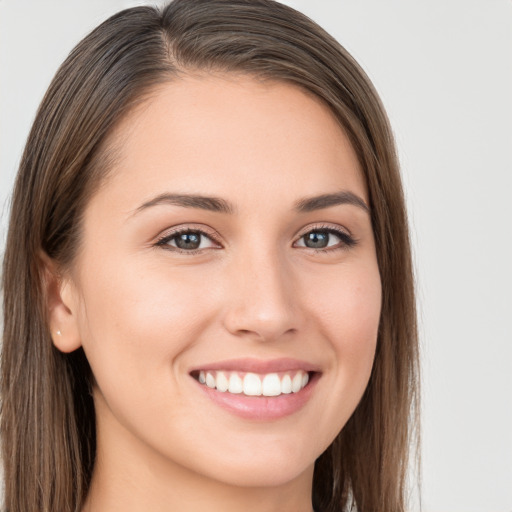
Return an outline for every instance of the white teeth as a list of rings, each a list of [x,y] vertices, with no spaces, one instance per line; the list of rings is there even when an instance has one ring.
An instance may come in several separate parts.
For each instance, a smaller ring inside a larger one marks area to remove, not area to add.
[[[230,377],[229,382],[229,392],[234,394],[238,394],[243,392],[243,382],[239,375],[233,372]]]
[[[223,392],[227,391],[229,386],[229,382],[224,372],[218,371],[217,374],[216,382],[216,386],[217,390]]]
[[[293,378],[292,383],[292,392],[296,393],[297,392],[301,389],[302,385],[302,377],[303,377],[299,371]]]
[[[262,385],[262,394],[265,396],[277,396],[281,394],[281,382],[278,375],[275,373],[271,374],[268,374],[264,377]]]
[[[251,373],[247,373],[244,378],[243,383],[243,394],[250,396],[257,396],[261,395],[262,389],[262,384],[260,378],[255,374]]]
[[[254,373],[244,373],[233,371],[200,371],[197,378],[200,383],[217,390],[221,392],[228,392],[234,394],[238,394],[242,393],[248,396],[261,396],[274,397],[283,394],[297,393],[307,385],[309,381],[309,374],[302,370],[292,372],[287,372],[283,374],[271,373],[263,375],[259,375]]]
[[[286,374],[283,378],[281,382],[281,392],[284,394],[288,394],[292,392],[292,383],[290,375]]]
[[[212,374],[208,372],[206,375],[206,385],[211,388],[215,388],[216,387],[216,383],[215,378]]]

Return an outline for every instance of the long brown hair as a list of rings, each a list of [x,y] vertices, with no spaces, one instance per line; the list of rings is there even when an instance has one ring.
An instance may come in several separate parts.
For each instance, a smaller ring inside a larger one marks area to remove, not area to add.
[[[350,138],[360,160],[368,188],[383,294],[376,356],[370,381],[358,408],[329,448],[316,460],[312,502],[318,511],[400,512],[405,510],[408,457],[418,409],[418,352],[413,277],[405,207],[393,137],[384,109],[368,77],[343,47],[307,17],[272,0],[175,0],[163,9],[139,6],[113,15],[76,46],[56,74],[40,106],[25,148],[15,186],[3,270],[4,318],[1,389],[2,398],[1,429],[5,485],[5,508],[10,512],[79,512],[88,490],[95,458],[95,420],[90,369],[82,349],[64,355],[53,346],[48,325],[44,280],[40,255],[44,252],[64,269],[72,264],[80,242],[81,217],[85,204],[109,169],[113,155],[109,154],[107,138],[117,123],[159,83],[171,81],[179,74],[200,70],[248,74],[262,80],[282,81],[296,85],[324,100]]]

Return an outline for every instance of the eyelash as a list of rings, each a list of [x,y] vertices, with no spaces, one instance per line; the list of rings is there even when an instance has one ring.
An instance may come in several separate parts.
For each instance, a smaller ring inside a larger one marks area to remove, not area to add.
[[[172,246],[168,246],[169,242],[180,236],[187,234],[198,234],[206,237],[215,243],[220,244],[219,240],[220,236],[216,231],[208,232],[201,228],[190,228],[179,229],[163,236],[156,241],[155,246],[164,248],[164,249],[188,255],[193,255],[203,251],[206,249],[182,249]],[[312,250],[316,253],[326,253],[341,250],[346,250],[354,247],[358,244],[358,240],[345,231],[328,226],[316,226],[303,233],[296,241],[303,239],[308,233],[318,232],[332,234],[336,236],[340,239],[339,246],[324,248],[304,248]]]
[[[325,248],[321,249],[313,248],[307,248],[318,253],[324,253],[332,251],[345,250],[351,249],[357,245],[358,240],[356,239],[346,231],[329,226],[324,225],[320,225],[309,229],[300,236],[296,241],[303,239],[307,234],[315,232],[325,233],[332,234],[336,236],[340,239],[339,245],[332,247]]]
[[[155,246],[164,248],[164,249],[188,255],[193,255],[204,251],[204,249],[198,249],[186,250],[168,245],[170,241],[177,238],[182,235],[189,234],[198,234],[207,238],[218,244],[220,244],[219,240],[220,236],[216,231],[209,232],[199,228],[195,228],[187,227],[189,228],[179,229],[167,234],[156,241]]]

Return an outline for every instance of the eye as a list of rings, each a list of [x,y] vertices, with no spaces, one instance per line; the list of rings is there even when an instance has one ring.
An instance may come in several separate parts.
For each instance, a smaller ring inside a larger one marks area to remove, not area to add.
[[[354,246],[357,242],[352,236],[345,232],[331,227],[326,228],[319,228],[311,230],[301,236],[295,244],[295,247],[303,247],[320,250],[331,250],[349,248]]]
[[[213,240],[213,236],[201,230],[188,228],[183,230],[177,231],[166,235],[157,241],[156,245],[172,250],[176,250],[182,252],[187,252],[191,253],[205,249],[214,248],[218,248],[219,244]]]

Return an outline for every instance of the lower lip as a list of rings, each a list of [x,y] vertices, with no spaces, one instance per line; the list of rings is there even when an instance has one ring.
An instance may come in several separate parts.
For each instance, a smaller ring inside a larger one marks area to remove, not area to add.
[[[321,375],[315,372],[310,377],[308,384],[297,393],[283,394],[275,397],[255,396],[247,396],[243,394],[234,394],[227,392],[221,392],[217,390],[200,383],[194,379],[196,383],[209,398],[216,404],[228,411],[238,416],[246,419],[267,421],[279,419],[290,415],[300,410],[308,401]]]

